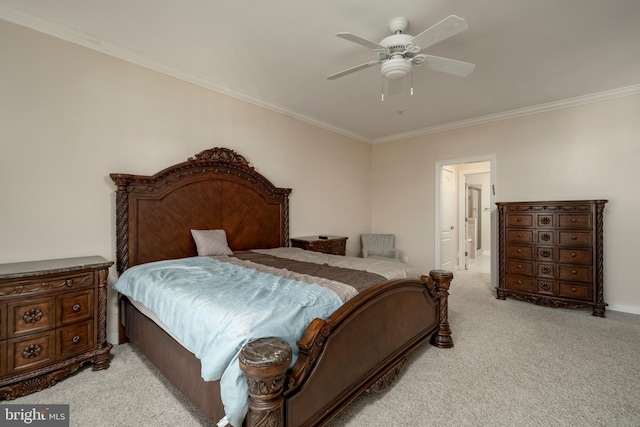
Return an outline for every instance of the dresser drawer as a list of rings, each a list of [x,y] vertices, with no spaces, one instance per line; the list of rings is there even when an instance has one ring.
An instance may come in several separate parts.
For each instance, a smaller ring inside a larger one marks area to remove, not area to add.
[[[521,213],[510,213],[506,215],[506,227],[531,227],[533,224],[533,214]]]
[[[539,263],[538,262],[536,272],[537,270],[537,276],[539,277],[554,278],[555,276],[555,264]]]
[[[553,247],[544,247],[538,246],[536,249],[536,260],[540,261],[551,262],[555,260],[554,255],[556,251],[557,250]]]
[[[511,275],[507,275],[506,278],[506,285],[505,283],[506,288],[513,290],[528,292],[532,292],[533,290],[534,279],[530,277],[517,276]]]
[[[87,273],[83,274],[79,274],[62,277],[56,277],[39,280],[19,280],[11,281],[6,283],[0,284],[0,295],[8,295],[13,296],[17,295],[34,296],[41,296],[49,294],[53,291],[79,289],[92,287],[94,283],[94,277],[93,273]]]
[[[537,238],[536,242],[540,244],[551,245],[555,243],[555,234],[553,230],[537,230],[536,236]]]
[[[64,358],[90,350],[94,346],[93,337],[93,320],[83,322],[64,327],[57,330],[57,358]]]
[[[556,290],[556,282],[552,280],[548,280],[547,279],[543,280],[538,280],[537,283],[537,292],[543,294],[551,295],[555,295],[557,293]]]
[[[593,226],[592,221],[592,214],[559,214],[559,228],[576,229],[592,229]]]
[[[72,323],[92,318],[93,314],[93,304],[94,292],[91,288],[84,291],[60,295],[57,299],[57,314],[58,312],[57,326],[63,326]]]
[[[559,244],[565,246],[591,246],[592,242],[592,232],[570,231],[559,231]]]
[[[533,231],[529,230],[519,230],[507,230],[506,241],[510,243],[533,243]]]
[[[41,334],[31,335],[27,337],[11,339],[7,341],[7,373],[9,374],[25,370],[29,370],[37,367],[46,365],[55,361],[55,331],[52,330]]]
[[[533,247],[531,246],[507,245],[505,250],[507,258],[528,259],[533,259]]]
[[[587,267],[571,265],[559,265],[559,273],[558,275],[559,279],[565,280],[585,282],[592,282],[593,279],[591,267]]]
[[[588,285],[571,283],[565,283],[561,282],[559,285],[559,296],[565,297],[569,297],[574,299],[587,300],[587,301],[592,299],[591,292],[592,287]]]
[[[536,223],[538,228],[554,228],[556,224],[555,223],[555,216],[552,214],[537,214],[536,217]]]
[[[559,251],[559,262],[565,263],[580,264],[585,264],[590,265],[593,263],[592,250],[590,249],[568,249],[561,248]]]
[[[528,276],[533,276],[533,262],[530,262],[518,260],[508,260],[506,268],[506,272],[509,274],[523,275]]]
[[[8,338],[29,334],[41,332],[54,328],[55,324],[55,297],[37,299],[7,303],[8,329],[7,334]]]

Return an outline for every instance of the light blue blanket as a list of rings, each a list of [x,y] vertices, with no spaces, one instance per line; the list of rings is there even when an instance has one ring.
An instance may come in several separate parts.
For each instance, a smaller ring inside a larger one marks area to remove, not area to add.
[[[202,367],[201,375],[205,381],[220,380],[222,399],[228,421],[235,426],[240,426],[248,409],[247,403],[248,389],[245,378],[239,368],[238,355],[243,346],[254,339],[273,336],[282,338],[292,347],[295,361],[298,351],[296,343],[313,319],[327,317],[343,304],[336,294],[325,288],[275,276],[240,266],[206,257],[194,257],[176,260],[162,261],[139,265],[126,270],[113,286],[115,290],[143,304],[154,313],[183,344],[200,359]]]

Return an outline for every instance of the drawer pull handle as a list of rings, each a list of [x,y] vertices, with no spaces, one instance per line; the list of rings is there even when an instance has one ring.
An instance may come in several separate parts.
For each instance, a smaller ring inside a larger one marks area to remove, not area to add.
[[[80,304],[74,304],[72,308],[73,312],[79,312],[81,308]]]
[[[72,338],[72,342],[75,344],[78,344],[81,340],[80,336],[77,335]]]
[[[577,255],[577,253],[573,252],[571,253],[571,257],[576,257]]]
[[[521,222],[524,220],[520,217],[518,217],[517,220],[517,222]]]
[[[522,253],[522,249],[517,249],[517,253]]]
[[[518,264],[517,267],[518,269],[522,269],[522,265],[520,264]]]
[[[577,274],[577,271],[576,270],[572,270],[572,274],[575,274],[573,275]]]
[[[571,222],[573,223],[577,222],[577,220],[574,216],[572,219],[571,217]]]
[[[42,350],[41,346],[37,344],[31,344],[23,349],[22,356],[25,359],[32,359],[37,357],[41,354]]]
[[[34,308],[28,311],[23,315],[23,319],[25,323],[36,323],[41,320],[43,316],[43,312],[39,309]]]
[[[519,237],[522,237],[522,233],[518,233],[517,236],[517,237],[521,238]]]
[[[572,235],[571,239],[573,240],[577,240],[577,236],[576,235]]]
[[[574,287],[572,287],[571,290],[572,292],[576,292],[578,290]]]
[[[522,284],[522,281],[521,280],[517,280],[517,284]]]

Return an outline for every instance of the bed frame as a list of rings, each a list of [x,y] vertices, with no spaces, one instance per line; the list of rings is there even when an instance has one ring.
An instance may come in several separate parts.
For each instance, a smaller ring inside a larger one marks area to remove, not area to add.
[[[443,348],[453,347],[447,312],[448,289],[453,276],[449,271],[435,270],[420,280],[395,280],[376,285],[346,303],[326,320],[315,319],[298,342],[300,356],[290,369],[291,348],[277,337],[258,340],[246,345],[240,354],[240,364],[249,384],[249,412],[244,422],[246,427],[269,426],[312,426],[324,424],[362,392],[382,391],[397,377],[410,351],[429,338],[433,345]],[[117,269],[119,274],[131,266],[153,261],[193,256],[197,254],[190,229],[225,229],[231,250],[283,247],[289,244],[289,189],[276,187],[252,167],[244,157],[227,148],[213,148],[150,176],[119,174],[110,175],[116,185],[116,223]],[[216,422],[224,416],[218,381],[206,382],[200,377],[200,361],[123,298],[124,325],[121,329],[121,343],[128,339],[209,419]]]

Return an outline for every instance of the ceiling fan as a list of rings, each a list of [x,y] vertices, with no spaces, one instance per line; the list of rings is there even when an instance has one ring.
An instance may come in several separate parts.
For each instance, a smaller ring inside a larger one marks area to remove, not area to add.
[[[451,15],[415,36],[404,34],[409,24],[406,18],[398,17],[391,20],[389,27],[393,34],[377,43],[347,32],[336,33],[336,36],[372,49],[378,53],[378,59],[342,71],[328,76],[327,79],[333,80],[376,65],[381,63],[381,72],[384,77],[391,80],[399,80],[405,78],[411,73],[412,65],[420,66],[458,76],[466,76],[472,72],[475,65],[467,62],[419,53],[424,49],[467,29],[468,25],[464,19],[455,15]]]

